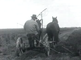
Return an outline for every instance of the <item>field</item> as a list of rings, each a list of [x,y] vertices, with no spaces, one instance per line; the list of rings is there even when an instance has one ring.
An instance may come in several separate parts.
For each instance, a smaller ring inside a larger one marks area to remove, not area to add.
[[[44,52],[46,52],[41,48],[40,47],[39,51],[35,50],[31,50],[24,53],[19,57],[16,57],[15,54],[15,48],[16,38],[17,40],[18,36],[22,36],[26,34],[25,33],[23,29],[1,29],[0,32],[0,60],[80,60],[80,57],[78,56],[74,56],[72,57],[68,54],[72,52],[65,51],[67,50],[61,47],[63,46],[67,47],[70,45],[71,45],[69,49],[73,52],[78,51],[75,49],[71,49],[72,47],[76,47],[73,45],[77,45],[76,48],[80,49],[80,46],[81,42],[80,44],[81,40],[80,42],[81,37],[80,33],[81,35],[81,28],[60,28],[60,34],[59,35],[60,41],[57,46],[59,48],[56,48],[56,50],[62,52],[57,54],[57,52],[56,54],[54,50],[51,50],[51,55],[48,57],[46,56]]]

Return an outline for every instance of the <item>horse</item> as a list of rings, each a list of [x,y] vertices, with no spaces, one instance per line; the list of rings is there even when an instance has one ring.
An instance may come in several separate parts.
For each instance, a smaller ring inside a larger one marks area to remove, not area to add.
[[[36,21],[39,27],[38,36],[38,40],[39,40],[38,42],[36,39],[37,46],[38,44],[39,46],[39,42],[40,41],[42,34],[42,30],[43,30],[41,27],[42,23],[41,22],[42,20],[37,19]]]
[[[41,22],[42,20],[37,19],[36,22],[38,23],[39,29],[39,38],[42,39],[43,39],[43,37],[46,33],[46,29],[45,28],[41,28],[42,23]]]
[[[43,40],[43,36],[44,37],[46,33],[46,29],[45,28],[41,28],[42,23],[41,22],[42,20],[37,19],[36,21],[39,27],[39,35],[38,33],[39,37],[39,40]]]
[[[60,29],[58,22],[57,17],[52,17],[53,21],[52,19],[52,22],[48,23],[46,27],[46,32],[48,36],[48,41],[52,41],[54,46],[55,45],[59,42],[59,35],[58,37]]]
[[[49,42],[48,41],[48,37],[46,31],[46,29],[45,28],[41,28],[41,20],[36,20],[36,21],[38,24],[40,29],[39,32],[39,38],[41,42],[40,43],[40,47],[44,47],[46,56],[49,56],[50,52]]]
[[[39,37],[40,39],[41,31],[41,20],[37,19],[36,21],[39,27]]]

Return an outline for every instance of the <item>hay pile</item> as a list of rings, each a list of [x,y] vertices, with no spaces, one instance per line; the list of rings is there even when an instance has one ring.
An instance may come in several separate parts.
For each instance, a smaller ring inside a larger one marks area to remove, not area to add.
[[[66,41],[68,44],[76,45],[77,44],[81,44],[81,30],[75,30],[68,38]]]
[[[81,29],[77,30],[75,30],[68,38],[66,41],[68,45],[70,45],[74,47],[75,49],[80,50],[81,50]]]
[[[62,51],[66,51],[63,49],[62,48],[61,46],[63,46],[71,50],[71,51],[78,52],[76,51],[81,50],[81,29],[76,29],[78,30],[74,30],[68,37],[66,33],[64,36],[64,37],[68,38],[66,40],[64,39],[63,41],[59,42],[57,46],[59,46],[57,50],[59,51],[63,50]],[[63,37],[62,36],[62,38],[63,38]]]

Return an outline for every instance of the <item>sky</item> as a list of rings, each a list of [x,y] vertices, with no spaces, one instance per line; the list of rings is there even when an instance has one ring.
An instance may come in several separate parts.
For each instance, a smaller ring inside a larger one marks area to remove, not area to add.
[[[57,16],[58,22],[60,27],[81,27],[81,1],[79,0],[0,0],[0,29],[17,28],[23,28],[24,24],[27,20],[31,19],[32,14],[36,14],[40,20],[41,18],[42,17],[37,15],[46,8],[48,8],[42,13],[43,17],[43,25],[45,28],[47,24],[52,21],[52,16],[55,17]]]

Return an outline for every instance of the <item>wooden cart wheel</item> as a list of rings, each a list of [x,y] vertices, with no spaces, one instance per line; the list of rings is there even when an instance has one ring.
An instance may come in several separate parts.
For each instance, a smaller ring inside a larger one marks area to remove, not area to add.
[[[45,53],[48,57],[50,54],[50,47],[47,34],[45,34],[43,38],[43,44],[45,49]]]

